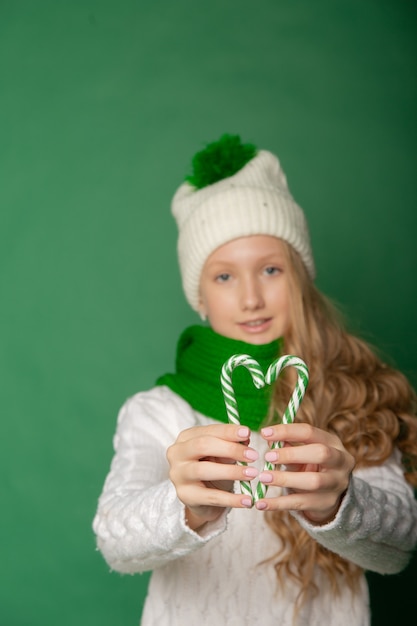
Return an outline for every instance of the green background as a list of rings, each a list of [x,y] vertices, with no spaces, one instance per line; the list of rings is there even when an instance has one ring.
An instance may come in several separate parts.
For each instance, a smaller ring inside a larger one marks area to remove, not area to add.
[[[356,330],[379,347],[416,384],[417,233],[416,4],[405,0],[223,0],[199,1],[81,0],[0,0],[0,272],[1,535],[0,623],[5,626],[137,625],[149,577],[112,574],[95,548],[91,524],[100,490],[109,467],[117,411],[128,395],[152,385],[157,376],[173,368],[175,343],[180,330],[197,320],[183,299],[176,262],[176,229],[168,208],[173,193],[189,169],[191,155],[224,132],[232,132],[280,155],[293,193],[308,215],[318,270],[318,285],[341,305]],[[370,576],[375,624],[415,623],[415,587],[416,561],[403,574],[391,577]]]

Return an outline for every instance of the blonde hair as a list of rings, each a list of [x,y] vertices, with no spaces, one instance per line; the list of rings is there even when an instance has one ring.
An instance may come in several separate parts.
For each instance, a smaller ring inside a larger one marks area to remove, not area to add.
[[[356,460],[356,468],[382,464],[392,453],[395,447],[401,451],[406,478],[412,485],[417,486],[417,440],[416,395],[404,375],[383,362],[365,342],[346,331],[337,310],[315,287],[308,275],[298,254],[286,244],[286,269],[291,287],[291,307],[292,325],[284,340],[284,352],[302,357],[309,366],[310,378],[308,390],[295,420],[308,423],[336,434]],[[362,572],[361,568],[323,547],[310,537],[290,513],[277,511],[267,513],[267,522],[281,539],[283,547],[276,557],[275,567],[278,578],[282,583],[291,578],[300,586],[297,604],[298,609],[308,597],[319,591],[314,579],[318,568],[327,578],[334,593],[338,593],[342,585],[348,585],[353,593],[357,589]],[[272,408],[282,414],[296,379],[296,372],[289,368],[275,387]]]

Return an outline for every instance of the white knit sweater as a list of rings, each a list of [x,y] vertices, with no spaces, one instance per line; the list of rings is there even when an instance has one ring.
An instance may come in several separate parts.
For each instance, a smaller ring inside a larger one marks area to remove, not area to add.
[[[243,626],[258,622],[264,626],[293,626],[293,610],[297,589],[291,582],[283,589],[278,586],[273,565],[264,561],[275,554],[279,546],[278,539],[265,522],[263,513],[254,509],[231,509],[213,523],[208,523],[197,533],[188,528],[184,521],[184,506],[178,499],[173,485],[168,478],[167,448],[184,428],[212,423],[212,419],[195,412],[185,401],[166,387],[157,387],[135,395],[121,409],[114,441],[115,455],[101,495],[93,524],[98,546],[110,567],[120,572],[131,573],[153,570],[141,622],[142,626],[186,626],[190,625]],[[400,463],[396,455],[382,466],[356,471],[337,516],[331,523],[320,527],[309,524],[302,515],[296,515],[300,524],[321,544],[367,569],[381,573],[396,573],[404,568],[417,541],[417,505],[412,490],[404,480]],[[346,587],[340,597],[333,597],[325,582],[316,576],[321,592],[304,607],[296,622],[298,626],[367,626],[370,622],[367,585],[363,576],[360,593],[353,596]],[[262,454],[263,440],[255,432],[251,444]]]

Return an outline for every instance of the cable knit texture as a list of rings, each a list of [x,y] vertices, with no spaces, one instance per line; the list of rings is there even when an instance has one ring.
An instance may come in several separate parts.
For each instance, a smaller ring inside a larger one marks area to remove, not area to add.
[[[167,387],[161,386],[131,397],[121,409],[114,441],[115,455],[101,495],[93,524],[98,547],[111,568],[122,573],[153,571],[142,619],[142,626],[183,626],[187,624],[243,626],[259,622],[266,626],[293,626],[293,610],[297,589],[290,582],[285,589],[278,587],[272,564],[262,562],[274,554],[279,546],[278,539],[265,522],[263,513],[256,510],[234,509],[226,512],[215,522],[206,524],[198,534],[188,528],[184,520],[184,509],[168,477],[167,448],[184,428],[212,423],[212,419],[194,411],[186,402]],[[398,458],[394,457],[382,466],[355,472],[348,491],[336,518],[329,524],[319,527],[308,524],[302,515],[295,514],[301,525],[320,543],[367,569],[382,573],[394,573],[403,569],[417,540],[417,509],[412,490],[404,480]],[[297,622],[298,626],[366,626],[370,624],[366,581],[363,577],[360,593],[353,597],[347,588],[337,599],[331,595],[326,584],[318,578],[321,593],[304,607]],[[265,442],[254,432],[251,442],[262,455]]]

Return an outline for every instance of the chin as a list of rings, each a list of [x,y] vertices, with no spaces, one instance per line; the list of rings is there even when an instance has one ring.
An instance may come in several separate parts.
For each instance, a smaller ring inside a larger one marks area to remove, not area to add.
[[[258,335],[252,335],[246,336],[246,335],[240,340],[244,341],[249,344],[256,345],[261,345],[268,344],[275,340],[279,338],[281,336],[276,336],[271,334],[269,335],[264,335],[260,334]]]

